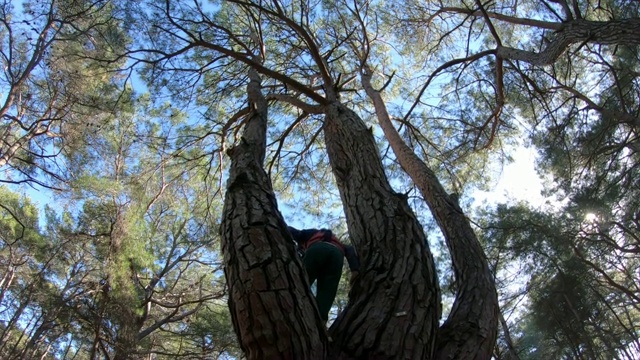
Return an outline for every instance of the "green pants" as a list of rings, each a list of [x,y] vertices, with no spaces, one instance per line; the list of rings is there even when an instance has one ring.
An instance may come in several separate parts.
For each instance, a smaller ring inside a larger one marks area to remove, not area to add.
[[[328,319],[328,315],[336,295],[342,272],[343,262],[343,254],[337,247],[326,242],[318,242],[311,245],[306,251],[303,260],[310,284],[317,280],[316,302],[322,319],[326,322]]]

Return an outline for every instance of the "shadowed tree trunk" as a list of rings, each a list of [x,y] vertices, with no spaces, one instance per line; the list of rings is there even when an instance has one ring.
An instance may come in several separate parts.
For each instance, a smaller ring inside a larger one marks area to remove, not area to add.
[[[406,197],[393,191],[386,177],[371,130],[367,128],[357,114],[338,102],[327,106],[324,130],[326,144],[331,164],[341,196],[352,241],[360,254],[362,265],[359,276],[351,292],[348,308],[332,328],[331,334],[338,347],[350,356],[363,359],[432,359],[441,306],[439,290],[432,256],[428,249],[422,227],[408,205]]]
[[[452,258],[455,276],[458,287],[455,301],[449,317],[439,330],[436,355],[435,359],[491,359],[497,335],[498,302],[494,279],[487,262],[482,248],[469,222],[455,198],[447,193],[431,169],[404,142],[391,122],[388,112],[381,96],[371,85],[371,69],[364,68],[362,78],[363,87],[373,102],[380,125],[396,156],[397,160],[419,189],[443,233]]]
[[[240,344],[248,359],[325,359],[327,339],[303,269],[276,203],[270,180],[263,168],[264,161],[267,117],[267,103],[260,91],[260,79],[255,71],[250,70],[250,82],[247,88],[250,109],[241,143],[228,152],[232,160],[225,199],[221,228],[226,280],[229,288],[229,305],[233,322]]]

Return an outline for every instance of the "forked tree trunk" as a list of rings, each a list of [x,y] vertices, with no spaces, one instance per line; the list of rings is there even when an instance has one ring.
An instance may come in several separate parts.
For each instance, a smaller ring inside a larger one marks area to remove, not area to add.
[[[498,302],[494,279],[491,273],[482,248],[468,220],[456,200],[449,196],[431,169],[404,142],[391,122],[382,98],[371,86],[371,72],[367,69],[362,78],[363,86],[374,104],[378,120],[385,135],[391,146],[398,161],[404,170],[411,178],[420,191],[444,235],[451,256],[458,288],[453,308],[446,321],[439,330],[437,349],[435,359],[478,360],[491,358],[497,335],[498,319]]]
[[[434,351],[437,328],[441,310],[440,295],[432,256],[428,248],[422,227],[408,205],[406,197],[393,191],[387,179],[371,132],[355,112],[338,103],[327,105],[324,131],[327,150],[341,196],[351,238],[360,256],[362,264],[360,274],[351,291],[348,308],[335,323],[330,332],[336,346],[351,357],[361,359],[431,359]],[[348,358],[336,355],[331,358]]]
[[[301,263],[297,258],[292,241],[277,207],[276,201],[269,178],[263,168],[267,120],[267,103],[262,94],[258,74],[250,70],[250,82],[247,88],[250,110],[241,143],[228,153],[232,160],[225,199],[221,229],[226,280],[229,290],[229,305],[234,327],[241,347],[248,359],[325,359],[327,338],[319,315],[312,299],[312,295]]]

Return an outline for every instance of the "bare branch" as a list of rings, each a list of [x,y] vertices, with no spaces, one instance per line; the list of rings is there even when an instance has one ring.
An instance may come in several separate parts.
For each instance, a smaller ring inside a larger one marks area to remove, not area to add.
[[[267,100],[275,100],[285,102],[294,106],[310,114],[321,114],[324,110],[323,106],[308,104],[296,97],[290,95],[282,94],[269,94],[265,96]]]
[[[441,72],[446,69],[456,65],[476,61],[486,56],[493,55],[497,54],[495,50],[486,50],[484,51],[464,58],[460,58],[449,61],[442,65],[432,72],[423,86],[416,97],[416,99],[403,118],[403,121],[408,121],[408,119],[415,108],[421,101],[421,98],[433,79]]]

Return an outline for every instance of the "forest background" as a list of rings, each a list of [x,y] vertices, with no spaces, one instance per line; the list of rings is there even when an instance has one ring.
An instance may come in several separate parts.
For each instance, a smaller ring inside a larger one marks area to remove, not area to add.
[[[302,0],[154,1],[61,0],[16,2],[0,2],[0,359],[213,359],[218,358],[375,359],[640,359],[640,265],[639,86],[640,2],[623,0],[419,1]],[[351,288],[343,281],[328,338],[316,311],[284,220],[290,224],[328,227],[357,247],[364,267]],[[537,155],[535,165],[543,184],[540,202],[475,200],[472,195],[490,191],[522,145]]]

